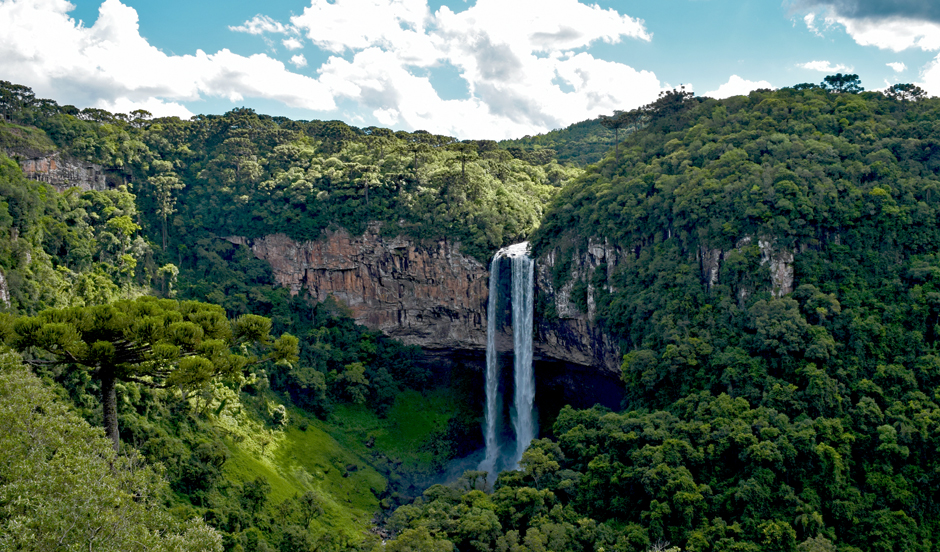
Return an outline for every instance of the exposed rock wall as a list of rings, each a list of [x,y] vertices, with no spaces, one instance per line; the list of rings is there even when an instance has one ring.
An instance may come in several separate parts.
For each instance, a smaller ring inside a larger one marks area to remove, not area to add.
[[[486,345],[486,317],[489,275],[486,267],[475,260],[460,254],[458,245],[443,239],[423,246],[406,237],[389,238],[379,235],[376,226],[371,226],[361,237],[354,237],[344,230],[326,232],[321,240],[299,242],[281,234],[252,239],[235,236],[226,238],[229,242],[250,247],[255,256],[270,263],[277,283],[290,289],[292,295],[305,292],[322,301],[331,296],[348,306],[357,322],[401,340],[430,350],[471,351],[482,353]],[[609,339],[570,303],[570,285],[561,292],[569,294],[558,300],[558,310],[567,314],[558,320],[544,321],[536,328],[535,358],[603,368],[607,372],[619,372],[619,352]],[[593,267],[616,253],[610,248],[596,247],[586,254],[586,262]],[[537,293],[553,293],[546,277],[541,258],[537,263]],[[512,338],[508,332],[496,338],[506,349]]]
[[[99,165],[84,161],[56,152],[49,154],[24,155],[24,151],[4,152],[11,157],[17,159],[23,171],[27,178],[47,183],[60,191],[73,187],[78,187],[86,191],[93,190],[105,190],[107,186],[104,169]]]
[[[596,312],[596,290],[591,282],[595,271],[599,269],[606,270],[605,280],[609,282],[613,271],[623,252],[605,242],[599,243],[591,240],[585,251],[577,251],[573,254],[568,277],[559,289],[555,289],[552,274],[558,260],[556,250],[550,251],[536,260],[536,281],[538,300],[551,302],[558,318],[537,320],[537,338],[535,342],[535,353],[543,357],[561,359],[578,364],[599,367],[610,373],[619,373],[622,357],[618,343],[593,323]],[[572,292],[578,280],[587,282],[587,313],[581,312],[572,299]]]
[[[459,253],[459,245],[442,239],[429,245],[418,245],[406,238],[388,238],[380,236],[376,227],[372,226],[361,237],[354,237],[344,230],[325,233],[322,240],[297,242],[280,233],[255,239],[236,237],[227,238],[230,242],[249,246],[255,255],[271,264],[277,284],[290,288],[292,295],[305,290],[320,301],[331,295],[348,306],[357,322],[409,343],[432,349],[480,349],[485,347],[486,333],[487,269],[477,261]]]
[[[785,247],[779,246],[776,239],[769,237],[759,237],[757,241],[761,256],[761,265],[767,265],[771,276],[772,295],[779,298],[792,292],[794,288],[794,253]],[[703,281],[709,290],[718,283],[721,264],[725,257],[726,252],[719,249],[712,249],[702,245],[699,250],[699,260],[701,267]],[[736,249],[746,247],[752,243],[752,237],[745,237],[737,242]]]

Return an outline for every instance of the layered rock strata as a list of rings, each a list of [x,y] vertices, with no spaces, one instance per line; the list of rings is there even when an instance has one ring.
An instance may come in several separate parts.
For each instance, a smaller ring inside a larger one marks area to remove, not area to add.
[[[535,348],[536,355],[543,358],[561,359],[576,364],[599,367],[612,374],[619,374],[623,356],[618,343],[593,323],[596,312],[595,289],[592,283],[594,272],[599,269],[606,271],[605,281],[611,281],[611,275],[622,253],[619,249],[605,242],[601,243],[590,240],[585,251],[574,251],[570,265],[570,272],[563,285],[556,289],[553,284],[553,271],[557,262],[557,251],[551,250],[536,260],[537,300],[551,303],[558,318],[537,320]],[[586,298],[587,312],[583,312],[573,303],[572,292],[578,281],[587,282]]]
[[[229,242],[249,247],[255,256],[270,263],[276,283],[290,289],[292,294],[307,292],[320,301],[332,297],[348,306],[355,321],[409,344],[418,345],[430,351],[447,351],[451,354],[482,354],[486,344],[486,311],[489,275],[486,267],[474,259],[460,254],[459,244],[445,240],[421,244],[405,237],[384,237],[373,224],[362,236],[354,237],[344,230],[328,231],[318,241],[295,241],[281,233],[253,239],[235,236],[226,238]],[[570,285],[564,288],[557,303],[561,318],[536,323],[535,360],[549,360],[599,368],[608,373],[619,373],[620,353],[611,340],[591,323],[591,314],[581,314],[570,303]],[[555,294],[537,259],[537,293]],[[497,338],[498,350],[511,350],[511,327]],[[586,263],[597,267],[602,251],[596,248],[587,253]]]
[[[228,241],[250,247],[255,256],[270,263],[277,283],[290,289],[293,295],[305,290],[322,302],[331,296],[348,306],[357,322],[408,343],[432,349],[483,349],[486,341],[487,270],[482,264],[459,253],[459,245],[444,239],[421,246],[404,237],[388,238],[380,235],[376,226],[371,226],[361,237],[354,237],[344,230],[326,232],[321,240],[297,242],[280,233],[255,239],[229,237]]]
[[[77,187],[85,191],[96,190],[105,190],[107,186],[105,171],[100,165],[84,161],[56,152],[49,154],[40,154],[29,151],[7,151],[6,154],[18,161],[26,177],[32,180],[48,183],[59,191],[63,191],[71,187]]]

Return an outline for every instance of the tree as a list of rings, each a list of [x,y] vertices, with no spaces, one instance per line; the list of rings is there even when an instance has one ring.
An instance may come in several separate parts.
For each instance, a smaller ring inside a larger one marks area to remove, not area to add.
[[[619,130],[628,124],[623,111],[615,110],[613,116],[600,115],[600,121],[602,125],[609,129],[614,130],[615,134],[615,161],[619,164]]]
[[[174,190],[182,190],[185,186],[176,175],[171,172],[157,176],[150,177],[148,181],[153,187],[155,196],[157,201],[157,215],[160,216],[162,224],[162,247],[165,252],[167,246],[167,221],[170,214],[176,213],[176,199],[174,195]]]
[[[477,145],[472,142],[467,141],[451,144],[448,148],[456,152],[461,164],[461,177],[464,182],[466,182],[466,162],[474,160],[477,156]]]
[[[139,457],[116,454],[99,428],[93,428],[59,400],[54,391],[26,369],[14,353],[0,351],[0,456],[0,550],[40,551],[49,550],[142,551],[222,551],[222,537],[198,518],[184,522],[168,512],[164,504],[169,489],[158,473],[141,463]]]
[[[33,92],[30,88],[23,85],[14,84],[0,79],[0,114],[7,119],[12,119],[14,116],[25,108],[32,106],[35,102],[35,97]]]
[[[885,95],[890,98],[900,101],[917,101],[926,97],[926,92],[921,87],[908,83],[906,84],[896,84],[890,87],[885,91]]]
[[[272,341],[270,334],[271,320],[257,315],[244,315],[233,321],[228,320],[221,306],[197,302],[144,297],[134,300],[125,300],[99,306],[44,310],[35,317],[21,317],[14,322],[12,344],[21,351],[32,351],[45,357],[26,362],[35,365],[77,365],[89,370],[92,377],[100,382],[104,425],[116,451],[120,445],[115,385],[117,381],[134,381],[153,387],[178,386],[183,389],[196,387],[217,376],[239,379],[247,365],[268,360],[290,362],[297,357],[297,339],[287,333]]]
[[[822,88],[830,92],[837,93],[847,93],[856,94],[865,90],[861,85],[859,76],[856,74],[846,74],[838,73],[835,75],[826,76],[821,84]]]

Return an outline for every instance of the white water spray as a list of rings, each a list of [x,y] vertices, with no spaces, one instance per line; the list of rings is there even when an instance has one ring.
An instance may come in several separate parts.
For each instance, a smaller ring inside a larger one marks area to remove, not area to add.
[[[499,468],[507,465],[517,467],[522,454],[534,438],[536,432],[534,410],[535,382],[532,363],[533,349],[532,341],[534,304],[534,262],[528,256],[528,242],[523,242],[498,251],[491,262],[490,269],[489,296],[487,310],[486,397],[485,457],[478,469],[494,475]],[[499,370],[495,341],[497,332],[498,276],[500,258],[509,258],[512,270],[512,318],[514,349],[514,403],[512,411],[513,428],[516,436],[516,449],[511,459],[504,459],[501,466],[497,430],[501,411],[498,392]]]
[[[516,437],[516,452],[513,465],[517,467],[523,453],[535,437],[534,403],[535,391],[535,380],[533,366],[533,338],[534,288],[533,284],[534,262],[527,254],[511,257],[512,267],[512,308],[514,347],[514,401],[515,409],[514,426]]]
[[[499,373],[495,342],[496,326],[496,313],[498,298],[498,267],[499,251],[493,258],[490,264],[489,295],[487,309],[486,377],[486,407],[485,418],[486,422],[485,439],[485,458],[478,468],[488,473],[494,473],[499,455],[499,449],[497,439],[497,421],[499,412],[498,403],[498,391]]]

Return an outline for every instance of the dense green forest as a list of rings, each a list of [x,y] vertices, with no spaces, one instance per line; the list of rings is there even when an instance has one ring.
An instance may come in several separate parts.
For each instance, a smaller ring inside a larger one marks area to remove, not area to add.
[[[61,193],[25,178],[14,160],[0,154],[0,267],[11,292],[0,318],[0,336],[9,347],[0,361],[0,421],[7,427],[45,427],[35,443],[7,431],[0,466],[0,544],[34,550],[55,530],[64,504],[84,499],[74,481],[104,481],[92,491],[126,506],[119,519],[102,518],[103,549],[127,549],[109,524],[123,523],[155,549],[469,551],[841,551],[935,550],[940,533],[939,397],[940,273],[940,101],[901,84],[885,92],[862,92],[848,75],[826,81],[715,101],[674,90],[648,106],[539,136],[499,143],[267,117],[246,109],[184,121],[61,106],[4,82],[0,146],[9,153],[58,150],[108,167],[111,191]],[[457,239],[480,261],[505,244],[529,237],[537,257],[554,251],[556,284],[574,283],[573,301],[584,309],[590,289],[597,324],[621,343],[626,400],[620,410],[565,408],[524,455],[519,471],[505,472],[491,485],[474,470],[450,484],[428,486],[447,461],[467,453],[479,430],[479,405],[468,405],[462,384],[438,386],[419,351],[355,324],[339,303],[312,301],[276,287],[269,265],[218,236],[280,233],[311,240],[330,227],[361,233],[368,221],[381,221],[385,233]],[[76,361],[114,355],[92,331],[116,303],[124,313],[148,313],[125,339],[157,331],[170,347],[146,362],[176,367],[167,374],[128,369],[114,386],[121,453],[103,436],[102,375]],[[578,263],[590,240],[617,249],[618,263],[585,272]],[[375,514],[388,539],[365,533]],[[175,361],[188,346],[206,363]],[[87,442],[72,455],[57,439]],[[73,473],[84,455],[95,458],[87,472]],[[34,511],[23,505],[24,492],[46,507]],[[49,483],[22,475],[49,472]]]
[[[600,545],[609,550],[638,550],[669,542],[688,550],[934,550],[938,532],[938,443],[936,258],[939,242],[937,185],[940,180],[940,100],[900,94],[844,92],[804,85],[720,101],[676,95],[669,109],[647,112],[643,128],[556,196],[534,238],[536,254],[556,250],[556,278],[563,282],[589,239],[614,245],[623,253],[619,264],[579,275],[581,294],[592,285],[598,322],[619,338],[626,354],[622,375],[627,395],[623,412],[563,410],[553,428],[554,439],[530,447],[521,472],[503,473],[491,495],[434,489],[394,518],[404,529],[451,541],[460,549],[581,550]],[[767,247],[792,254],[793,290],[775,288],[771,275],[784,257],[770,257]],[[716,280],[708,273],[709,258],[719,260]]]

